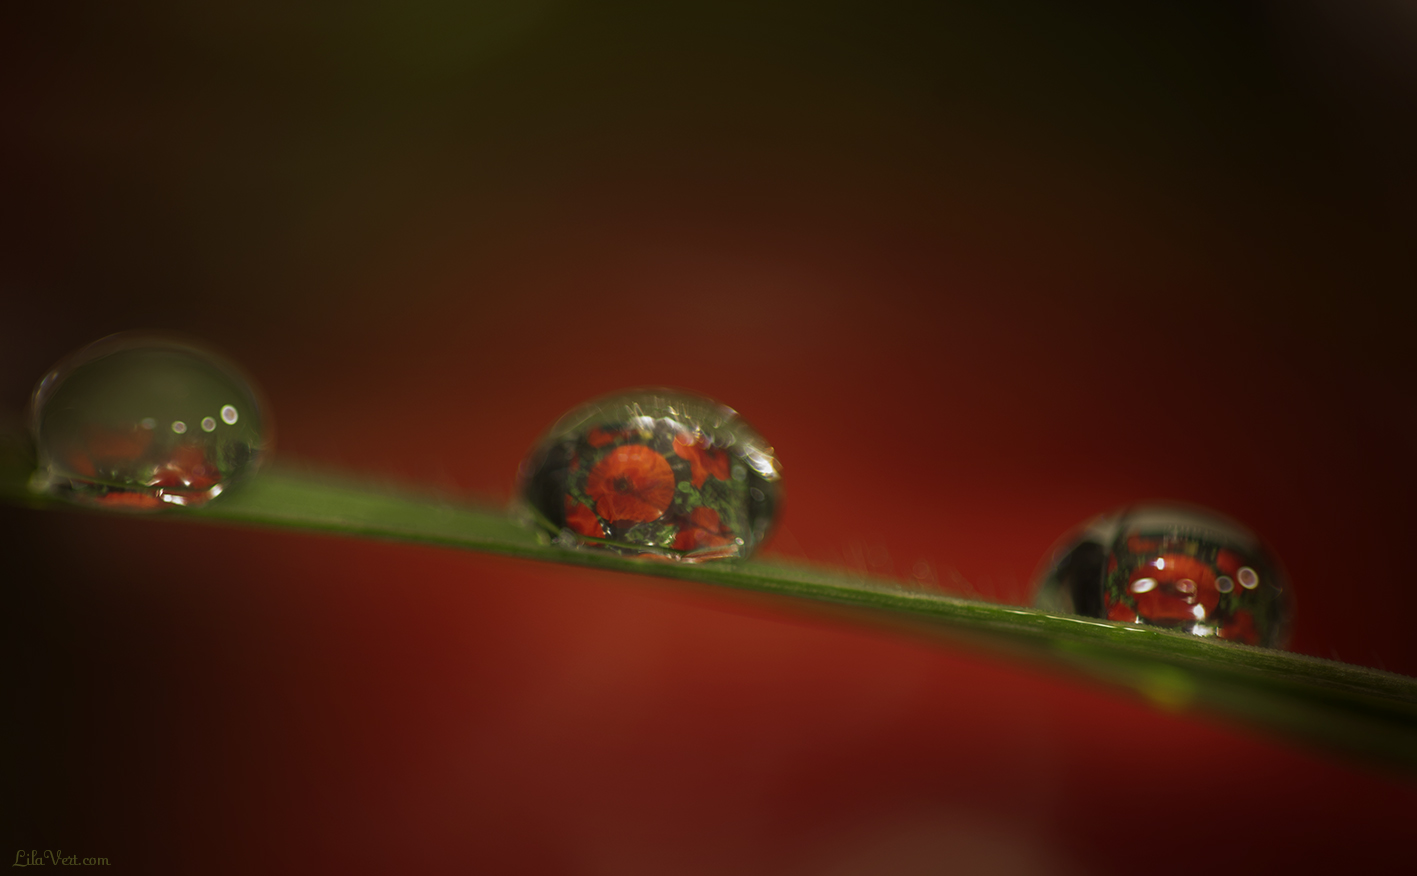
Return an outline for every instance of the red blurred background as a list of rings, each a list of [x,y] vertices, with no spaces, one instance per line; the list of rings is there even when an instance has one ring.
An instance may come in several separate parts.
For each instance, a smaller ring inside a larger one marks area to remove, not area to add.
[[[733,405],[776,445],[786,470],[786,517],[768,552],[925,582],[978,598],[1024,603],[1036,564],[1066,528],[1119,504],[1156,497],[1199,502],[1242,520],[1270,541],[1296,582],[1298,651],[1410,674],[1417,672],[1407,554],[1414,543],[1417,427],[1411,364],[1417,21],[1402,4],[1255,4],[1145,12],[1114,5],[758,6],[354,4],[330,16],[276,5],[216,13],[171,6],[49,9],[2,28],[6,106],[0,270],[0,402],[16,421],[35,378],[64,353],[113,330],[158,327],[204,338],[249,368],[272,400],[281,456],[500,503],[509,497],[519,456],[561,412],[586,398],[636,384],[683,386]],[[1406,849],[1417,796],[1412,778],[1330,758],[1202,715],[1174,715],[1067,678],[718,590],[406,546],[128,518],[4,509],[5,581],[7,846],[104,856],[131,872],[462,871],[557,873],[1046,873],[1378,867]]]

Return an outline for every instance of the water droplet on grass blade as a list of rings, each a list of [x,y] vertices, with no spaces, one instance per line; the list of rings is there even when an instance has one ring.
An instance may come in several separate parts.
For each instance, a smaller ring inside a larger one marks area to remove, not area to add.
[[[1257,645],[1283,648],[1287,643],[1294,613],[1293,598],[1275,559],[1256,536],[1237,523],[1212,512],[1187,506],[1148,505],[1129,507],[1094,519],[1068,534],[1051,554],[1052,562],[1037,578],[1035,604],[1046,610],[1156,626]]]
[[[564,415],[537,443],[521,466],[519,493],[528,515],[560,545],[687,562],[749,556],[766,538],[780,506],[780,469],[771,447],[731,409],[703,397],[672,390],[648,389],[627,392],[585,404]]]
[[[70,355],[41,380],[31,401],[31,427],[35,438],[39,467],[31,483],[37,489],[81,503],[122,510],[149,510],[170,506],[198,506],[218,496],[227,487],[252,473],[272,447],[269,420],[250,381],[233,364],[193,344],[147,335],[125,334],[107,337]]]

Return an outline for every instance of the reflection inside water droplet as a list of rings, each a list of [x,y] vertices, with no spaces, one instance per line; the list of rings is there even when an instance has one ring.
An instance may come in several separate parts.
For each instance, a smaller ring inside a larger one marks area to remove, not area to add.
[[[1095,519],[1071,533],[1048,555],[1053,559],[1036,582],[1036,604],[1045,610],[1169,628],[1251,644],[1282,648],[1287,643],[1293,615],[1293,599],[1273,558],[1256,537],[1238,524],[1200,508],[1158,505],[1130,507]]]
[[[32,398],[31,420],[40,466],[31,482],[34,488],[80,502],[121,510],[147,510],[169,506],[198,506],[221,494],[224,488],[253,472],[271,445],[255,390],[234,366],[214,354],[188,344],[150,336],[120,335],[106,338],[73,354],[43,380]],[[233,397],[250,415],[239,424]],[[232,428],[219,431],[214,411]]]
[[[665,390],[642,390],[591,402],[565,415],[533,449],[520,468],[520,491],[527,514],[561,546],[688,562],[747,556],[767,537],[780,498],[779,471],[770,446],[732,411],[706,398]],[[771,476],[758,473],[763,466]]]

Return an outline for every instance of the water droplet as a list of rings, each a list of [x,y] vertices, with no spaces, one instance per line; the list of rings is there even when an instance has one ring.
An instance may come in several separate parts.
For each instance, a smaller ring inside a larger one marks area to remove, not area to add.
[[[222,421],[229,425],[233,425],[237,423],[239,416],[237,409],[231,405],[224,405],[221,409],[220,413]]]
[[[252,473],[271,448],[270,430],[254,388],[232,363],[191,344],[147,335],[124,334],[107,337],[72,354],[42,381],[32,397],[31,420],[40,465],[31,483],[37,489],[83,503],[121,510],[149,510],[171,505],[195,507],[213,499],[233,483]],[[237,419],[231,399],[237,399],[247,414],[239,427],[217,431],[217,420],[206,412],[219,410],[223,421],[233,426]]]
[[[1046,610],[1156,626],[1269,647],[1285,647],[1293,619],[1293,598],[1276,561],[1259,539],[1239,524],[1207,510],[1184,506],[1150,505],[1130,507],[1093,519],[1066,535],[1047,556],[1052,560],[1037,578],[1035,604]]]
[[[561,418],[533,448],[519,470],[519,491],[526,513],[560,545],[687,562],[750,555],[768,535],[780,502],[780,468],[770,446],[733,411],[709,399],[672,390],[648,389],[627,392],[581,405]]]

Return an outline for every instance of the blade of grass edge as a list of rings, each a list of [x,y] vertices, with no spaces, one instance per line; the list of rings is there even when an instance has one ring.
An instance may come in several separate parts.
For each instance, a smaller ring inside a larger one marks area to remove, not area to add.
[[[1194,708],[1240,720],[1301,741],[1377,764],[1417,773],[1417,678],[1297,654],[1243,646],[1140,626],[1050,614],[1032,609],[966,600],[817,566],[721,561],[695,565],[645,561],[555,547],[505,512],[347,477],[317,474],[278,466],[200,510],[177,509],[151,517],[298,529],[349,536],[416,542],[730,587],[835,606],[831,613],[935,636],[1137,691],[1160,708],[1180,711]],[[32,465],[13,441],[0,450],[0,499],[41,508],[63,505],[26,489]]]

